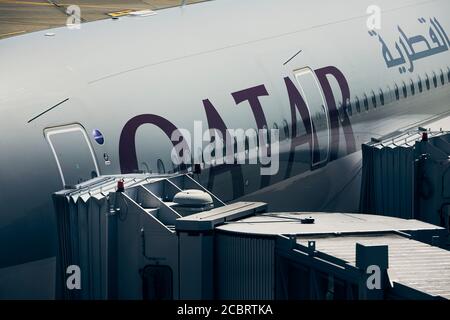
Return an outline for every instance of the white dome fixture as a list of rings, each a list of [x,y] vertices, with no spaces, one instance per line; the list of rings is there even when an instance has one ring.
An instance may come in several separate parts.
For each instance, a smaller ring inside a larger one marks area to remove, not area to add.
[[[175,209],[183,216],[205,211],[210,210],[214,207],[213,200],[210,194],[201,190],[193,189],[189,190],[185,190],[180,192],[175,195],[173,201],[176,205]]]

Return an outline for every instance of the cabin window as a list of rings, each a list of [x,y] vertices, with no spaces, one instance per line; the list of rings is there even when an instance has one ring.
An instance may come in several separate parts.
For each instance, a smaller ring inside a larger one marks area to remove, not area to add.
[[[239,153],[238,146],[239,148],[239,144],[236,137],[234,137],[234,154],[238,154]]]
[[[361,106],[359,98],[356,96],[355,99],[355,104],[356,110],[359,114],[361,111]]]
[[[377,108],[377,104],[376,95],[374,91],[372,91],[372,96],[371,98],[373,107],[376,108]]]
[[[230,137],[232,141],[230,141],[228,142],[227,136],[224,136],[222,140],[222,146],[223,144],[222,151],[222,156],[224,159],[227,155],[227,152],[229,152],[234,155],[236,153],[237,145],[237,141],[236,137]],[[231,148],[231,151],[228,151],[229,148]],[[230,144],[229,146],[227,145]]]
[[[278,130],[279,133],[279,127],[277,123],[275,122],[274,122],[272,127],[274,130]]]
[[[379,89],[379,98],[382,106],[386,105],[385,104],[384,93],[382,89]]]
[[[285,120],[283,120],[283,126],[284,134],[286,139],[289,138],[289,126],[287,121]]]
[[[411,94],[414,95],[415,95],[415,87],[414,82],[411,78],[410,82],[410,86]]]
[[[227,154],[227,142],[225,137],[225,140],[222,141],[223,145],[222,150],[222,157],[225,158]],[[234,156],[235,150],[236,141],[234,137],[232,149],[232,153]]]
[[[437,76],[435,72],[433,72],[433,84],[436,89],[438,85],[437,79]]]
[[[399,88],[397,84],[395,84],[395,92],[396,100],[399,100],[400,98]]]
[[[450,68],[448,68],[447,79],[448,77],[448,81],[450,84]]]
[[[346,101],[346,111],[349,116],[352,116],[352,112],[353,114],[351,103],[349,98],[347,98]]]
[[[245,143],[244,141],[245,145],[245,151],[249,151],[250,150],[249,139],[247,135],[245,137]]]
[[[421,77],[419,75],[418,80],[418,88],[420,93],[424,92],[423,91],[423,86]]]
[[[343,103],[340,101],[339,100],[337,105],[338,107],[338,111],[339,117],[341,121],[344,121],[344,114],[346,111],[345,112],[345,107]]]
[[[443,70],[441,68],[440,81],[441,79],[441,84],[444,85],[445,83],[445,78]]]
[[[266,136],[266,141],[264,142],[263,140],[263,143],[266,143],[269,145],[271,144],[270,137],[270,132],[267,126],[268,125],[264,125],[262,129],[265,130]]]
[[[427,90],[430,90],[430,86],[431,88],[430,84],[430,80],[428,74],[426,74],[426,78],[425,82]]]
[[[254,129],[254,138],[252,133],[252,141],[250,142],[255,142],[256,144],[254,145],[258,146],[260,142],[259,132],[258,129]]]
[[[406,98],[407,96],[407,87],[405,83],[403,82],[402,90],[403,92],[403,97]]]
[[[363,98],[365,110],[368,111],[369,107],[368,98],[366,94],[364,94],[364,100]]]
[[[279,127],[277,123],[275,121],[272,126],[273,131],[274,130],[278,130],[278,134],[279,132]],[[268,132],[268,133],[271,138],[271,132]],[[279,138],[280,140],[280,137]]]

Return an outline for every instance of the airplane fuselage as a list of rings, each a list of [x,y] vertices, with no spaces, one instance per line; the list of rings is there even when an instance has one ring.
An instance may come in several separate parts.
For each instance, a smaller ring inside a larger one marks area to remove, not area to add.
[[[358,211],[358,185],[343,192],[356,178],[360,165],[360,144],[400,130],[407,130],[433,119],[446,116],[450,109],[450,47],[446,31],[450,32],[450,4],[446,1],[381,1],[382,16],[381,29],[368,30],[366,9],[371,1],[352,1],[345,3],[345,9],[335,1],[317,1],[306,6],[299,1],[283,1],[221,1],[165,10],[152,17],[134,17],[84,24],[80,30],[56,29],[53,37],[40,32],[4,40],[0,44],[0,70],[8,70],[0,75],[1,136],[0,173],[0,243],[11,244],[0,248],[0,269],[54,256],[56,251],[56,229],[51,197],[53,192],[98,175],[139,172],[168,173],[178,169],[171,161],[172,131],[183,129],[193,132],[195,122],[200,121],[206,129],[278,129],[280,133],[280,164],[276,175],[260,175],[260,165],[207,165],[197,179],[226,202],[244,198],[269,202],[271,210],[295,210]]]

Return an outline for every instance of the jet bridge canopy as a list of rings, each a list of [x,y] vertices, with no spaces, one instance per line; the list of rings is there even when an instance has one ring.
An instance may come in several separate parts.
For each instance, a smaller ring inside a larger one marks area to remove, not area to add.
[[[359,244],[366,246],[388,246],[389,251],[388,264],[388,272],[392,286],[389,290],[389,294],[400,297],[417,298],[422,298],[441,297],[446,299],[450,299],[450,253],[443,249],[411,239],[395,233],[385,233],[387,234],[369,235],[330,236],[323,238],[317,237],[313,238],[297,237],[297,243],[304,248],[308,248],[308,241],[314,240],[317,251],[340,260],[352,267],[357,268],[357,256],[355,248]]]
[[[265,299],[332,299],[449,298],[450,252],[440,248],[449,235],[444,228],[415,220],[363,214],[291,212],[267,213],[267,204],[256,202],[241,202],[225,204],[188,175],[147,175],[102,176],[54,194],[59,239],[57,288],[58,298],[75,299]],[[380,289],[371,292],[366,286],[367,277],[366,268],[372,265],[379,266],[382,280]],[[67,267],[79,266],[81,274],[81,290],[70,290],[66,287]],[[206,205],[197,206],[199,197]],[[180,198],[184,199],[182,204],[175,202]],[[185,199],[190,194],[194,195],[193,199]],[[192,203],[193,208],[185,208]]]
[[[299,213],[266,213],[236,221],[217,227],[218,245],[216,255],[220,257],[217,270],[220,298],[227,299],[244,299],[252,296],[251,288],[255,286],[262,288],[274,288],[272,292],[268,291],[262,298],[287,299],[448,299],[450,292],[450,252],[438,246],[445,244],[447,233],[445,229],[419,221],[372,215],[336,213]],[[382,288],[376,292],[367,289],[366,284],[367,279],[366,268],[373,265],[380,267],[380,274],[384,274],[381,282]],[[263,275],[265,271],[258,265],[265,260],[267,266],[274,265],[273,276]],[[245,280],[235,276],[236,269],[253,269]],[[236,251],[230,252],[229,247],[232,244]],[[307,218],[315,223],[304,223]]]

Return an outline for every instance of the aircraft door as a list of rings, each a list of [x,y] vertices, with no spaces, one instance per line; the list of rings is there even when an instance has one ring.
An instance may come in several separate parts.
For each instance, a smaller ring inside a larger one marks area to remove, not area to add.
[[[54,156],[61,176],[63,187],[70,188],[75,185],[96,177],[99,175],[99,169],[95,157],[93,149],[89,141],[88,136],[82,126],[76,124],[67,126],[45,129],[44,133]]]
[[[303,99],[304,99],[309,111],[311,125],[313,133],[312,146],[312,168],[317,167],[327,163],[329,155],[330,143],[330,127],[328,113],[328,109],[319,83],[313,71],[309,68],[302,68],[293,72],[299,85]]]

